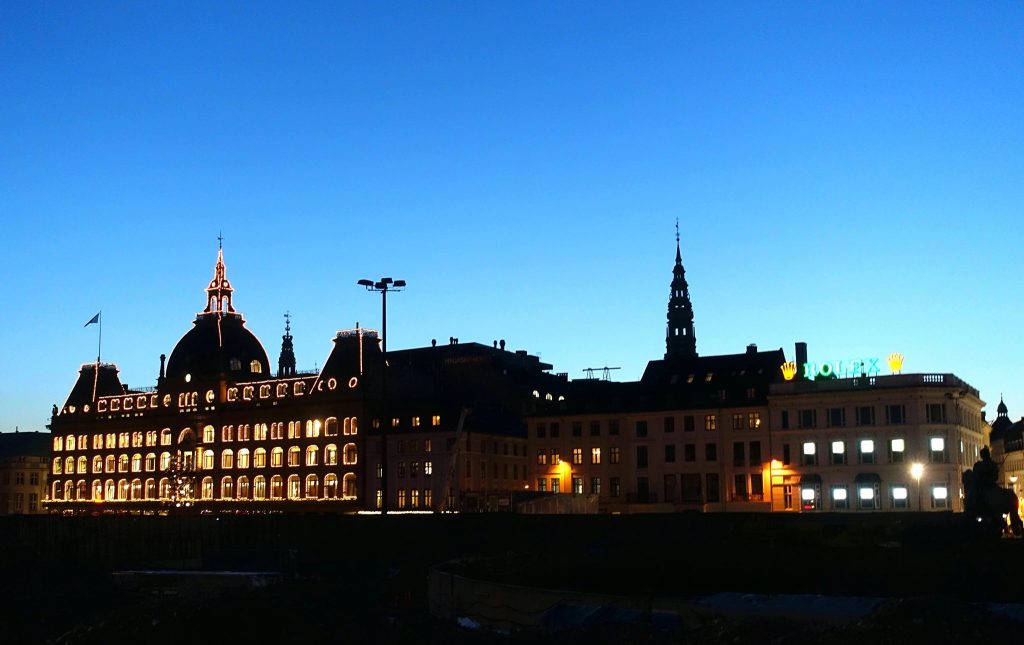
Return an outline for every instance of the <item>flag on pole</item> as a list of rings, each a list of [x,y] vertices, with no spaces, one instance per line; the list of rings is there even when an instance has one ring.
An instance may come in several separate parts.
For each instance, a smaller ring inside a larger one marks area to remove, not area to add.
[[[99,312],[91,318],[87,323],[85,323],[84,327],[86,327],[91,324],[98,323],[99,323],[100,319],[100,314]]]

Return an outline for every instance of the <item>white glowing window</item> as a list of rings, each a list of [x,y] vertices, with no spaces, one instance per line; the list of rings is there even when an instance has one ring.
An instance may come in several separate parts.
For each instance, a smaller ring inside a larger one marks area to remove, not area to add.
[[[191,381],[191,375],[190,373],[185,375],[185,382],[188,383]]]
[[[905,448],[905,444],[904,439],[891,439],[891,448],[892,452],[904,452]]]
[[[815,498],[815,490],[812,488],[803,488],[801,492],[801,498],[805,501],[813,501]]]
[[[844,488],[836,488],[832,490],[833,498],[840,501],[847,499],[847,490]]]
[[[861,487],[859,490],[859,496],[861,500],[870,500],[874,499],[875,493],[873,487]]]
[[[892,495],[894,500],[906,500],[908,496],[908,488],[899,486],[892,489]]]
[[[931,437],[930,440],[930,449],[933,451],[937,451],[942,452],[945,448],[945,442],[943,437]]]
[[[816,447],[815,443],[811,442],[805,442],[803,445],[803,455],[814,455],[816,452]],[[803,499],[807,499],[806,497]]]
[[[934,486],[933,489],[933,497],[937,500],[943,500],[947,499],[948,495],[948,490],[946,486]]]
[[[831,449],[833,454],[843,454],[845,451],[845,442],[841,441],[833,441],[831,444]]]
[[[869,439],[865,439],[860,441],[860,449],[862,453],[874,453],[874,444],[873,440]]]

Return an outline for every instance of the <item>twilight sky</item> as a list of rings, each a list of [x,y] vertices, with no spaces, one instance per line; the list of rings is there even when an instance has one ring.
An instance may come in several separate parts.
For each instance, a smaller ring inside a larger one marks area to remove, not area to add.
[[[404,277],[410,289],[389,299],[389,348],[503,339],[579,379],[586,367],[618,366],[617,379],[637,379],[649,359],[661,358],[677,216],[701,354],[738,352],[752,342],[767,350],[807,340],[812,361],[905,353],[905,372],[954,372],[981,390],[991,419],[1002,391],[1014,417],[1024,414],[1024,353],[1020,341],[1024,172],[1024,5],[1017,2],[741,2],[737,3],[629,2],[0,2],[0,256],[2,303],[0,342],[9,364],[0,377],[0,431],[43,429],[52,403],[63,403],[81,363],[96,359],[96,327],[82,324],[103,309],[103,358],[117,363],[128,385],[154,385],[159,365],[202,307],[221,229],[236,303],[276,364],[285,310],[291,310],[299,369],[322,365],[336,329],[380,324],[380,299],[355,286],[358,278]]]

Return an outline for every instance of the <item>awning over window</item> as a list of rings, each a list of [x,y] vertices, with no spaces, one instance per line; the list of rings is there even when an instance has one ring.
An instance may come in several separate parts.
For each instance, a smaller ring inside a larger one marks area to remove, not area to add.
[[[822,482],[820,475],[814,474],[806,474],[801,476],[800,481],[801,484],[816,484],[820,485]]]
[[[879,475],[875,473],[861,473],[855,476],[855,483],[860,484],[881,484],[881,479]]]

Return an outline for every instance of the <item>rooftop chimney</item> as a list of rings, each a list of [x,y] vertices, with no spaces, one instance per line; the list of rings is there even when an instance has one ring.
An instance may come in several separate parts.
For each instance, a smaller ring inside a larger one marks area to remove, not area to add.
[[[747,345],[746,349],[746,353],[749,355],[756,354],[757,350],[757,345],[754,343],[752,343]]]

